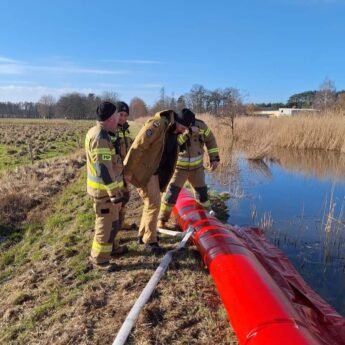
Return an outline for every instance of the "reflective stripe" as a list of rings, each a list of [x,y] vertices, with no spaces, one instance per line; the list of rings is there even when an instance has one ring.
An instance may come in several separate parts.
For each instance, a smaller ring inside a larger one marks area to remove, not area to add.
[[[102,154],[115,155],[115,149],[105,148],[96,148],[98,149],[89,150],[90,154]]]
[[[172,208],[173,207],[169,205],[164,203],[161,203],[160,210],[160,211],[165,212],[170,212]]]
[[[89,159],[89,169],[91,170],[91,174],[94,176],[96,176],[97,172],[96,174],[96,167],[95,169],[94,164],[92,158],[89,153],[88,151],[87,154],[87,155]]]
[[[186,141],[182,135],[178,135],[177,140],[180,145],[183,145],[185,142]]]
[[[125,136],[124,134],[120,132],[119,134],[118,134],[120,138],[125,138],[123,137],[131,138],[131,135],[129,133],[125,133]]]
[[[206,138],[210,133],[211,132],[210,128],[207,128],[205,131],[204,135],[205,135]]]
[[[211,148],[213,149],[209,149],[208,152],[210,154],[214,153],[218,153],[219,151],[219,149],[217,148]]]
[[[189,158],[190,157],[186,157],[180,156],[178,157],[178,161],[183,162],[193,162],[197,160],[201,160],[200,159],[202,160],[203,156],[201,155],[198,156]]]
[[[116,188],[117,187],[117,183],[116,182],[106,185],[105,185],[101,183],[94,182],[89,179],[87,179],[87,185],[92,188],[94,189],[101,190],[111,190]]]
[[[120,182],[116,181],[112,183],[105,185],[103,179],[99,177],[90,175],[88,175],[87,180],[87,185],[91,187],[92,188],[100,190],[111,190],[117,188],[123,188],[124,185],[123,180],[119,181]]]
[[[185,162],[181,161],[183,162],[179,161],[177,162],[177,166],[185,166],[183,167],[190,166],[196,166],[202,163],[203,160],[202,159],[192,162]]]
[[[211,204],[210,200],[206,200],[208,201],[202,202],[198,201],[203,207],[207,209],[210,208]]]
[[[100,244],[95,240],[93,240],[92,246],[92,250],[93,250],[98,253],[110,253],[112,250],[112,244]]]

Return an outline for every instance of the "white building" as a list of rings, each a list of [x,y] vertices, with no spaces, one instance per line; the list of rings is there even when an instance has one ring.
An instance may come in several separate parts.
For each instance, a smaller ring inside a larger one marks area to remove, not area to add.
[[[302,112],[304,113],[307,112],[315,112],[318,110],[312,109],[307,109],[289,108],[279,108],[279,116],[292,116]]]

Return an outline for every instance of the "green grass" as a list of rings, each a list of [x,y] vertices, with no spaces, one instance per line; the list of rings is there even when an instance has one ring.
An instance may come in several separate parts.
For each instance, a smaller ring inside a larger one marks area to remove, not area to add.
[[[30,161],[28,156],[19,157],[13,152],[19,152],[20,148],[13,146],[1,145],[0,143],[0,171],[13,168],[20,165],[24,165],[29,163]]]
[[[41,318],[49,317],[59,309],[82,294],[85,284],[99,277],[100,273],[86,270],[87,258],[90,250],[91,236],[86,235],[94,225],[94,217],[91,200],[86,195],[84,190],[85,174],[83,174],[76,182],[68,186],[60,195],[54,204],[50,218],[40,224],[28,224],[20,230],[22,235],[10,244],[13,239],[8,239],[0,245],[0,286],[8,280],[21,275],[30,270],[38,271],[42,270],[46,276],[55,276],[56,267],[51,263],[58,258],[58,268],[63,270],[73,278],[75,287],[71,289],[67,285],[60,286],[58,279],[45,279],[40,287],[44,293],[49,292],[46,296],[40,298],[35,305],[23,319],[0,331],[0,338],[9,341],[15,338],[18,342],[22,341],[29,332],[35,328],[37,323]],[[12,297],[14,305],[18,305],[29,298],[23,292],[12,292],[16,295]],[[79,209],[83,210],[80,214]]]
[[[27,146],[18,146],[0,145],[0,171],[10,170],[16,167],[31,164],[31,159],[29,153],[27,152],[22,155],[18,154],[24,150],[27,150]],[[66,155],[71,153],[75,151],[79,148],[81,144],[77,142],[72,138],[68,138],[68,140],[61,140],[53,141],[49,144],[49,148],[45,149],[42,153],[38,153],[35,157],[34,162],[42,160],[50,159]]]

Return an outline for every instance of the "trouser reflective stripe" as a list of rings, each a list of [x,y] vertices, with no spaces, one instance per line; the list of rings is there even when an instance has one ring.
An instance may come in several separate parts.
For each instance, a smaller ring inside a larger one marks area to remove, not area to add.
[[[95,232],[92,246],[91,251],[91,256],[95,262],[100,263],[104,263],[109,261],[113,243],[118,229],[119,205],[114,205],[107,197],[102,199],[94,199],[94,208],[96,216],[95,225]]]
[[[92,245],[92,250],[95,252],[100,253],[104,253],[111,252],[112,248],[112,244],[102,244],[98,243],[94,238]]]
[[[208,200],[204,202],[199,201],[199,202],[201,205],[202,206],[207,209],[208,209],[211,207],[211,203],[210,200]]]
[[[172,206],[165,203],[161,203],[160,210],[162,212],[171,212],[172,208]]]
[[[190,170],[176,169],[172,178],[167,188],[167,190],[163,198],[164,202],[163,203],[173,207],[175,204],[180,190],[184,185],[187,180],[189,181],[195,191],[197,199],[202,203],[208,202],[207,187],[205,181],[204,169],[201,167],[194,170]],[[168,212],[161,209],[159,216],[159,220],[168,221],[171,212]],[[203,206],[207,208],[210,206]]]

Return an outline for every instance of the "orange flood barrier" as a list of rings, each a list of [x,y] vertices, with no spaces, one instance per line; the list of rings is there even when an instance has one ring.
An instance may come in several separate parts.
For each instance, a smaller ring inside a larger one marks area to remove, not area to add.
[[[256,228],[240,228],[224,224],[204,210],[186,190],[181,190],[180,194],[173,212],[182,230],[186,230],[190,225],[196,230],[193,240],[210,272],[232,325],[241,345],[345,345],[345,319],[340,315],[315,292],[306,283],[281,251],[267,241],[260,230]]]

